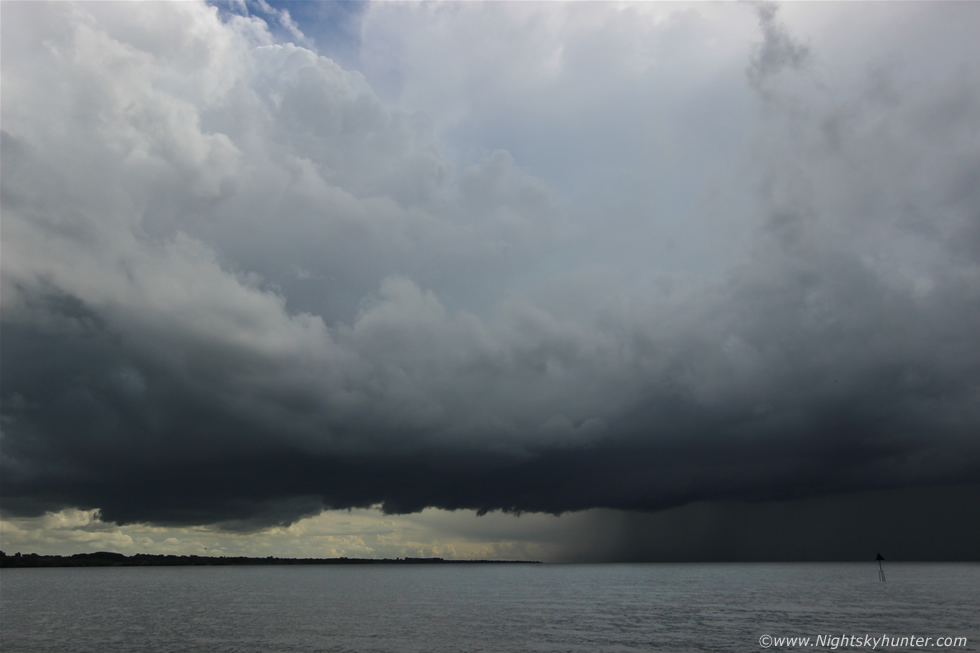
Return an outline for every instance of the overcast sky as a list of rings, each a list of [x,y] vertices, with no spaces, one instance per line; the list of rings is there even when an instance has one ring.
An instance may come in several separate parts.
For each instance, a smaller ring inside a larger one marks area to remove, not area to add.
[[[980,70],[980,3],[268,3],[242,2],[2,2],[2,380],[2,548],[70,554],[82,550],[373,557],[417,555],[575,560],[874,559],[976,559],[980,550]]]

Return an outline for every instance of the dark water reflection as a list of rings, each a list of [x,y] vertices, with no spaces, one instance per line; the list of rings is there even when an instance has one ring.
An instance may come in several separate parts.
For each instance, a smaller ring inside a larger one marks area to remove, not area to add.
[[[944,650],[977,651],[980,634],[980,564],[889,564],[887,583],[878,583],[875,563],[861,564],[731,564],[371,566],[5,569],[0,576],[0,644],[5,653],[55,651],[62,653],[126,651],[278,652],[649,651],[760,651],[759,636],[875,635],[969,637],[968,646]]]

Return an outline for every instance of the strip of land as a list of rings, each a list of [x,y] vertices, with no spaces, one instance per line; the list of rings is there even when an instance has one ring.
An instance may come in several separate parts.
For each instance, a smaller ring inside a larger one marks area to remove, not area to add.
[[[220,566],[243,565],[345,565],[384,564],[536,564],[540,561],[504,560],[449,560],[437,557],[425,558],[368,559],[364,558],[279,558],[271,556],[265,558],[218,556],[136,554],[132,556],[110,552],[79,553],[70,556],[42,555],[34,553],[8,555],[0,550],[0,568],[51,567],[155,566]]]

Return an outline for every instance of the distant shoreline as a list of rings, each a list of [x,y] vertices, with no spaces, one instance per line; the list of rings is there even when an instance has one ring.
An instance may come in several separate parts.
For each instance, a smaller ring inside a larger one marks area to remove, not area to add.
[[[132,556],[110,552],[80,553],[69,556],[51,555],[40,555],[35,553],[8,555],[0,551],[0,568],[77,567],[117,567],[166,566],[246,566],[269,565],[345,565],[384,564],[541,564],[540,561],[508,560],[449,560],[441,558],[400,558],[392,559],[346,558],[279,558],[271,556],[264,558],[251,557],[136,554]]]

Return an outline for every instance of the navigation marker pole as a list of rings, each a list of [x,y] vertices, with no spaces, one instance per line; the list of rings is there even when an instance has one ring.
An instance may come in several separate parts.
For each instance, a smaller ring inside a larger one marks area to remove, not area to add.
[[[879,574],[878,576],[880,581],[884,582],[886,580],[883,571],[881,563],[885,558],[878,552],[876,559],[879,565]]]

